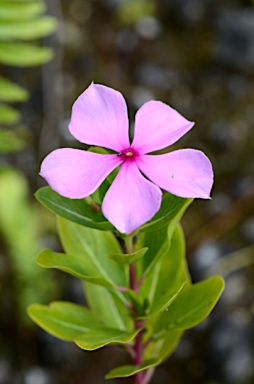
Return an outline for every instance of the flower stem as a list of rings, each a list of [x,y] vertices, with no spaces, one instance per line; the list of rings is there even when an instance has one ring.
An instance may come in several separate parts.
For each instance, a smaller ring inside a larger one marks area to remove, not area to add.
[[[132,348],[132,352],[133,360],[134,365],[139,365],[143,362],[143,357],[144,347],[142,341],[142,330],[136,335],[134,344]],[[129,287],[136,293],[138,293],[139,287],[137,276],[136,263],[134,263],[129,265]],[[127,236],[125,243],[126,249],[126,253],[134,253],[133,244],[133,239],[131,236]],[[137,315],[136,310],[132,308],[134,315],[134,328],[137,329],[141,328],[144,324],[144,322],[137,319]],[[143,380],[144,374],[143,372],[138,372],[134,377],[134,384],[142,384]]]

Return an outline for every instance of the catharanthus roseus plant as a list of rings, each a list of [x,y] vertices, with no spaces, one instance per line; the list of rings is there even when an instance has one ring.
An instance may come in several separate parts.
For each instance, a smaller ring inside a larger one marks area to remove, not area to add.
[[[36,195],[41,203],[58,215],[58,230],[65,253],[56,253],[48,249],[41,252],[36,261],[45,268],[57,268],[81,279],[84,283],[85,293],[89,308],[66,302],[54,302],[50,306],[32,305],[29,309],[29,314],[36,323],[52,334],[62,339],[73,341],[82,349],[93,350],[109,344],[117,344],[126,348],[133,363],[116,368],[107,374],[106,378],[134,376],[135,384],[146,384],[150,382],[155,367],[169,357],[176,347],[184,330],[191,328],[203,320],[211,312],[223,289],[224,283],[220,277],[215,276],[196,284],[191,283],[185,259],[184,237],[179,222],[185,210],[194,198],[209,199],[213,181],[212,167],[208,158],[200,151],[192,149],[182,149],[161,154],[151,154],[173,144],[195,125],[169,106],[159,101],[148,101],[137,111],[132,141],[130,137],[126,103],[122,95],[113,89],[92,83],[74,104],[69,129],[76,139],[90,146],[89,151],[67,148],[58,149],[49,154],[42,163],[41,174],[51,186],[38,191]]]

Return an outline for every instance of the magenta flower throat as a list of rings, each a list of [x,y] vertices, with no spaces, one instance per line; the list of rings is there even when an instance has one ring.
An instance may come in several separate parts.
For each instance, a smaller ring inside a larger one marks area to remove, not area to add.
[[[127,108],[124,98],[119,92],[105,86],[92,83],[80,96],[73,106],[69,130],[74,137],[81,142],[90,145],[101,146],[116,152],[115,154],[100,154],[76,149],[66,148],[57,149],[48,155],[44,160],[41,167],[41,176],[46,179],[51,188],[63,196],[74,199],[80,199],[91,195],[114,169],[120,165],[120,170],[106,194],[102,204],[102,211],[104,215],[120,232],[128,234],[152,218],[160,208],[162,196],[162,189],[179,196],[187,198],[209,198],[213,182],[213,173],[210,161],[201,151],[192,149],[183,149],[160,155],[152,155],[148,153],[162,149],[174,143],[193,127],[194,123],[187,120],[176,111],[167,105],[159,101],[150,101],[144,104],[137,112],[135,119],[134,138],[131,144],[129,138],[129,128]]]

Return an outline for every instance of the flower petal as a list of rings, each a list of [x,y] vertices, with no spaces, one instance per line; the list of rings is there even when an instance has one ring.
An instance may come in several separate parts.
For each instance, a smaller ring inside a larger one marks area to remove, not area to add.
[[[135,122],[134,139],[132,145],[139,153],[143,154],[155,151],[166,147],[174,143],[188,131],[193,127],[194,123],[187,120],[171,107],[159,101],[149,101],[142,106],[137,112]]]
[[[162,192],[158,187],[143,177],[139,171],[135,162],[127,162],[123,163],[117,176],[107,193],[102,204],[102,210],[105,216],[120,232],[128,234],[152,218],[159,209],[161,204]]]
[[[209,198],[211,189],[213,184],[213,175],[212,166],[208,158],[200,150],[184,149],[161,155],[146,155],[140,156],[137,160],[138,167],[148,178],[160,187],[176,195],[187,198],[201,198],[205,199]]]
[[[75,149],[63,148],[51,152],[42,162],[40,175],[47,181],[51,188],[61,195],[69,198],[78,199],[83,198],[93,193],[108,175],[114,169],[121,163],[121,159],[116,155],[104,155]]]
[[[119,152],[123,149],[128,148],[129,144],[128,127],[128,116],[126,103],[121,93],[105,86],[92,83],[79,97],[74,104],[72,110],[72,114],[69,126],[69,130],[74,137],[81,142],[91,145],[96,145],[112,149]]]

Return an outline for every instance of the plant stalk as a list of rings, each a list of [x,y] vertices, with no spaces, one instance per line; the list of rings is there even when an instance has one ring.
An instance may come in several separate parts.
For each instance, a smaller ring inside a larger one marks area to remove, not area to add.
[[[133,349],[133,361],[134,365],[140,365],[143,361],[143,355],[144,347],[142,341],[142,330],[136,335]],[[138,293],[139,287],[137,278],[136,263],[134,263],[129,265],[129,287],[136,293]],[[127,237],[125,243],[126,249],[126,253],[134,253],[133,244],[133,237]],[[143,384],[144,373],[139,371],[134,377],[134,384]],[[134,329],[138,329],[143,326],[143,321],[137,320],[136,318],[137,314],[134,308],[131,309],[134,313]]]

